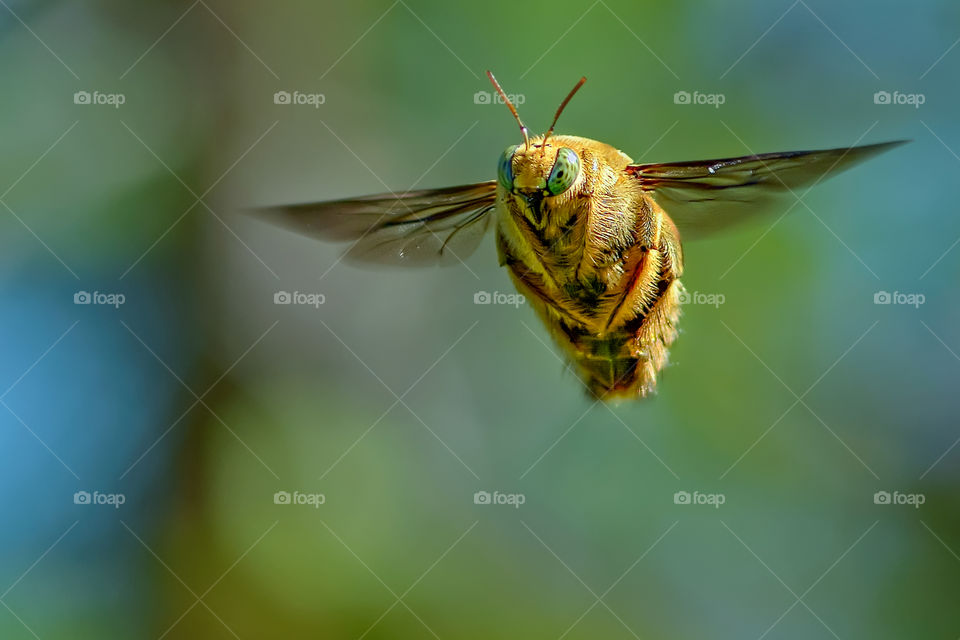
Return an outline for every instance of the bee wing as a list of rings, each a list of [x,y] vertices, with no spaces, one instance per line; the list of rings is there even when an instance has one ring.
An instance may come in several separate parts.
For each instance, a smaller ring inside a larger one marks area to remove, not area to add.
[[[384,194],[316,203],[305,203],[261,209],[264,218],[302,234],[332,241],[353,242],[347,253],[348,259],[370,263],[410,265],[453,264],[465,258],[473,252],[489,226],[496,199],[496,181],[478,183],[440,189],[414,191],[398,195]]]
[[[675,222],[683,239],[695,239],[764,212],[777,197],[786,195],[793,199],[790,191],[816,183],[906,141],[895,141],[855,147],[823,150],[770,153],[709,161],[628,165],[626,171],[636,177]]]

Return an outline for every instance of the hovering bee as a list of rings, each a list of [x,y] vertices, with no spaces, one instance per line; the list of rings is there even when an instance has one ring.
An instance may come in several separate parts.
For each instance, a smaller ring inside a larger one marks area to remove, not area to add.
[[[655,390],[658,372],[667,364],[668,349],[676,338],[681,307],[683,260],[681,241],[702,236],[759,213],[770,199],[838,173],[903,141],[827,150],[784,152],[696,162],[638,164],[620,150],[596,140],[552,133],[561,113],[586,79],[582,77],[561,103],[546,134],[531,138],[517,111],[489,70],[487,76],[521,128],[523,143],[510,146],[500,155],[496,180],[453,187],[277,207],[270,210],[272,219],[301,233],[335,241],[353,241],[347,256],[365,261],[410,265],[457,263],[472,252],[489,226],[495,226],[499,260],[574,365],[587,389],[598,399],[646,396]]]

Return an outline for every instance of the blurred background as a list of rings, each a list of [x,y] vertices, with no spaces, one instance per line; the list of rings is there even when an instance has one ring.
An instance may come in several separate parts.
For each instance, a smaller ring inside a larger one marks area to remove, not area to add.
[[[946,0],[914,3],[812,0],[694,4],[603,0],[579,4],[491,2],[268,3],[214,0],[124,3],[3,0],[0,9],[0,69],[7,85],[0,106],[0,297],[0,508],[0,638],[884,638],[960,636],[960,398],[956,392],[960,366],[960,230],[954,186],[960,173],[960,6]],[[606,141],[641,161],[680,161],[911,138],[912,142],[829,181],[751,225],[685,247],[689,305],[656,398],[609,407],[589,401],[528,306],[496,303],[513,291],[489,237],[463,265],[441,269],[359,269],[340,260],[343,248],[313,242],[244,215],[245,207],[461,184],[494,178],[497,157],[520,137],[506,108],[490,100],[484,69],[493,69],[532,130],[543,131],[559,101],[582,73],[590,79],[562,117],[558,130]]]

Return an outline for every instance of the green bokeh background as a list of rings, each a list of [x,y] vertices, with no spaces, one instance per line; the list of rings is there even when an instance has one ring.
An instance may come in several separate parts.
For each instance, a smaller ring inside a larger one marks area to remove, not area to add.
[[[0,104],[3,392],[0,411],[4,528],[0,538],[0,638],[884,638],[960,636],[959,446],[960,302],[957,204],[960,7],[950,2],[741,2],[449,3],[30,2],[0,6],[0,66],[7,88]],[[526,306],[474,305],[475,292],[512,292],[489,239],[461,266],[439,269],[360,269],[340,261],[342,247],[319,244],[243,215],[244,207],[491,180],[499,153],[519,136],[505,107],[475,102],[489,67],[513,95],[528,126],[539,132],[580,74],[589,80],[565,112],[557,130],[606,141],[641,161],[688,160],[909,138],[914,141],[815,188],[782,220],[787,204],[757,223],[685,247],[688,291],[723,296],[721,306],[689,304],[657,397],[616,406],[592,405]],[[124,293],[121,308],[73,304],[76,291]],[[124,494],[122,507],[73,504],[74,491]],[[321,307],[273,304],[277,291],[323,293]],[[724,94],[722,107],[674,104],[676,91]],[[122,107],[74,104],[76,91],[121,93]],[[274,104],[276,91],[324,94],[320,107]],[[324,494],[320,507],[274,504],[277,491]],[[923,494],[921,507],[874,504],[877,491]],[[524,494],[522,506],[474,504],[476,491]],[[674,504],[677,491],[723,494],[723,506]],[[875,104],[876,91],[924,95],[919,106]],[[880,291],[924,295],[922,306],[873,303]]]

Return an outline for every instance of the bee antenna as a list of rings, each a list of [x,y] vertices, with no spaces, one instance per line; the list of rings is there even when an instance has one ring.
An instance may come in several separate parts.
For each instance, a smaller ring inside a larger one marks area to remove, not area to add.
[[[555,126],[562,112],[574,95],[583,85],[586,81],[586,77],[581,77],[577,84],[573,88],[562,102],[557,110],[552,123],[546,133],[543,140],[542,145],[545,146],[547,138],[549,138],[552,134]]]
[[[521,120],[516,108],[507,96],[494,76],[491,71],[487,70],[486,74],[496,90],[513,115],[520,127],[523,136],[526,149],[529,149],[529,141],[528,130]]]

